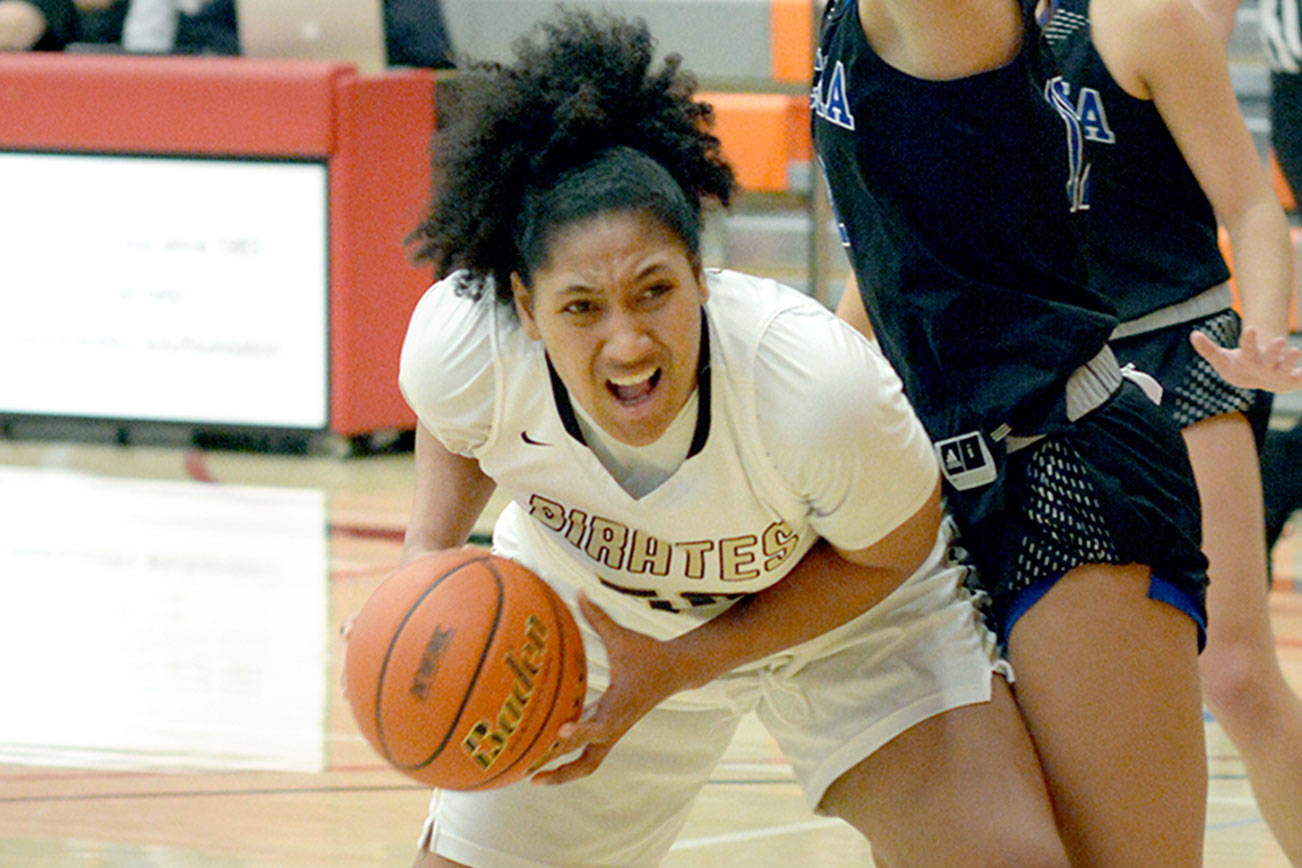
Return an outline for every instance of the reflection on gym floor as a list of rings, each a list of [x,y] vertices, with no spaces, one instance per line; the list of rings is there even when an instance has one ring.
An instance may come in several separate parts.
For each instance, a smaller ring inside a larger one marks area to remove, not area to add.
[[[0,468],[0,495],[12,512],[0,537],[0,567],[9,617],[0,639],[8,713],[0,716],[0,762],[139,770],[171,767],[318,770],[324,765],[326,569],[325,499],[321,491],[216,486],[195,482],[118,479],[51,470]]]

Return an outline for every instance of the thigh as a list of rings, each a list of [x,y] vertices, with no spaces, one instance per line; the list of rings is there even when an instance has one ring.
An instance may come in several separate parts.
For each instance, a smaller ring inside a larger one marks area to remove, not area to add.
[[[1252,431],[1247,419],[1239,413],[1210,417],[1184,429],[1203,507],[1204,549],[1209,560],[1208,611],[1208,653],[1216,654],[1227,644],[1242,652],[1252,648],[1258,658],[1255,664],[1273,666],[1276,652],[1270,630],[1262,484]]]
[[[694,800],[729,743],[739,720],[733,709],[678,711],[655,709],[628,731],[593,775],[557,786],[534,786],[526,782],[484,792],[440,792],[435,795],[421,845],[422,854],[433,853],[452,862],[487,868],[520,868],[543,865],[654,865],[660,861],[681,829]]]
[[[1034,748],[1005,680],[993,675],[990,701],[957,708],[916,724],[836,780],[828,789],[821,808],[850,822],[870,838],[875,854],[891,865],[963,866],[1066,865],[1066,854],[1056,829],[1049,797]]]
[[[1009,638],[1008,655],[1017,673],[1016,695],[1044,767],[1062,834],[1074,859],[1085,864],[1151,866],[1200,864],[1207,784],[1195,624],[1185,612],[1149,597],[1151,574],[1146,566],[1095,565],[1080,566],[1066,574],[1018,621]]]

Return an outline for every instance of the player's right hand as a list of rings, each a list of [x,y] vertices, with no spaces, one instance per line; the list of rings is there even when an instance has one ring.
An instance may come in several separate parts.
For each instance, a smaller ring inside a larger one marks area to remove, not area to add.
[[[673,664],[672,645],[621,626],[580,592],[578,602],[581,613],[599,635],[605,647],[609,663],[610,684],[598,701],[578,720],[560,728],[556,756],[581,751],[578,757],[560,766],[534,775],[530,782],[547,785],[564,783],[588,775],[595,771],[620,738],[649,711],[669,696],[688,686],[679,676],[687,668]]]

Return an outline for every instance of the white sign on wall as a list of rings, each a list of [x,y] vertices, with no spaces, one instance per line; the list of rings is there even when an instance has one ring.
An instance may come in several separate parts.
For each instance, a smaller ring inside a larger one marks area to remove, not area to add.
[[[327,171],[323,163],[252,160],[2,152],[0,164],[0,412],[135,420],[213,423],[322,430],[328,425],[328,286]]]

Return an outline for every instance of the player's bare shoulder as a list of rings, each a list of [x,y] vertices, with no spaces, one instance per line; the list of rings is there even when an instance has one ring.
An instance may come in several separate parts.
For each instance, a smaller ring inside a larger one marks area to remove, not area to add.
[[[1153,79],[1161,74],[1161,65],[1182,66],[1188,61],[1188,52],[1216,45],[1213,27],[1205,16],[1189,0],[1091,0],[1089,7],[1091,40],[1111,75],[1124,90],[1139,99],[1152,99]]]

